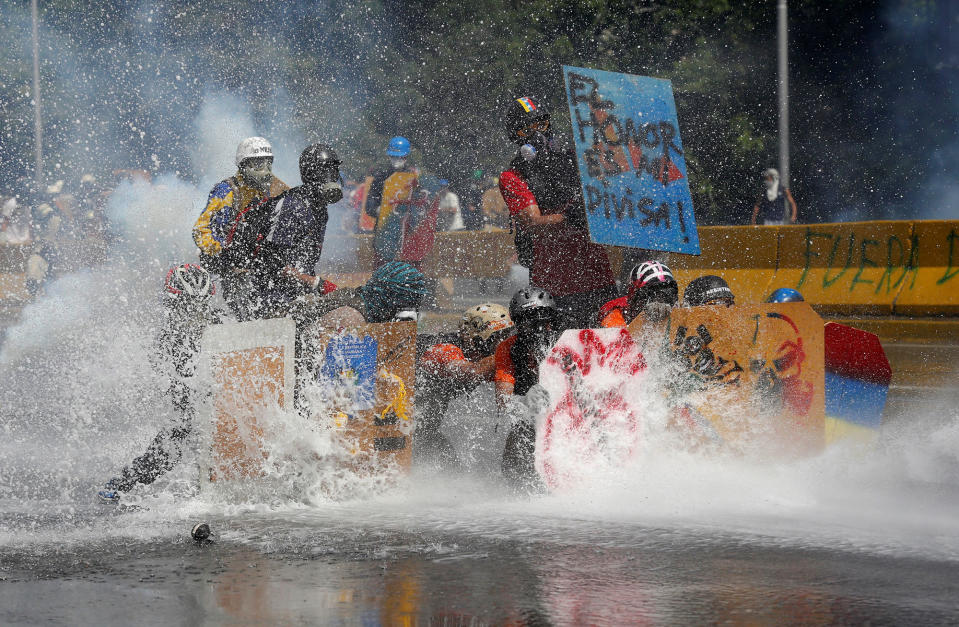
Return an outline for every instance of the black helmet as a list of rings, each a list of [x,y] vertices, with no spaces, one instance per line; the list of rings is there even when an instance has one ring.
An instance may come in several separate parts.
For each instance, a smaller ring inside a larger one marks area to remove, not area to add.
[[[341,161],[332,148],[325,144],[317,143],[309,146],[302,152],[299,161],[299,168],[303,184],[336,182],[339,178],[339,168]]]
[[[520,97],[511,101],[505,113],[506,130],[510,140],[520,144],[526,143],[526,136],[518,133],[537,122],[543,123],[543,128],[537,130],[545,134],[549,131],[549,113],[545,106],[528,97]]]
[[[531,318],[555,318],[558,313],[554,299],[547,291],[532,286],[518,290],[512,298],[509,305],[510,318],[518,324]]]
[[[691,281],[684,291],[684,300],[686,305],[691,307],[710,304],[722,304],[729,306],[734,305],[734,294],[725,280],[718,276],[712,275],[705,275]]]

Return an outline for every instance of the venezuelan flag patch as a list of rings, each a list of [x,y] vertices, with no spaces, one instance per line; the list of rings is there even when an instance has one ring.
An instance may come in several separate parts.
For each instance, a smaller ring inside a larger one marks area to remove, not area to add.
[[[526,112],[530,112],[537,109],[535,105],[530,98],[527,97],[517,98],[517,102],[519,102]]]

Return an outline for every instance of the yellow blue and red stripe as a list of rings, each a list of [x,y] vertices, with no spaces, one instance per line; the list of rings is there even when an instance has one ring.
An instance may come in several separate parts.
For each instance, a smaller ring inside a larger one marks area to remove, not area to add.
[[[517,100],[527,113],[536,110],[536,106],[529,97],[522,97],[521,98],[517,98]]]
[[[824,326],[825,344],[825,386],[826,442],[830,443],[841,439],[872,440],[880,427],[892,373],[890,364],[876,335],[847,326],[830,322]]]

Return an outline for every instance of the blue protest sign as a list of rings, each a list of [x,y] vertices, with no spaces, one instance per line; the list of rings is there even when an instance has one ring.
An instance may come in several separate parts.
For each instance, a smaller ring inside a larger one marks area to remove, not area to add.
[[[674,100],[670,81],[626,74],[568,66],[563,66],[568,101],[579,169],[591,239],[596,243],[699,255],[700,250]]]

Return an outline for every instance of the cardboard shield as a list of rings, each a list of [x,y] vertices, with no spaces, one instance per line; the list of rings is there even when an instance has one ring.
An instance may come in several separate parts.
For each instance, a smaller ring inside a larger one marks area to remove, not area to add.
[[[355,473],[364,475],[390,468],[404,472],[408,472],[412,458],[411,440],[413,408],[416,326],[413,322],[377,323],[335,330],[316,325],[304,332],[312,353],[317,360],[312,370],[333,401],[320,408],[312,408],[314,419],[334,430],[341,449],[349,454],[349,467]]]
[[[266,412],[285,410],[292,406],[294,385],[294,349],[295,327],[292,320],[283,318],[210,326],[204,331],[199,369],[203,389],[209,389],[209,395],[202,395],[197,418],[207,420],[212,426],[207,464],[209,481],[218,481],[256,477],[261,474],[263,457],[261,446],[263,432],[259,423]]]
[[[676,370],[669,378],[670,396],[677,423],[695,438],[711,441],[734,451],[755,453],[765,456],[795,456],[817,452],[824,446],[824,342],[823,321],[806,302],[725,307],[675,308],[659,335],[665,365]],[[628,327],[631,332],[647,346],[650,339],[642,332],[644,321],[640,317]]]

